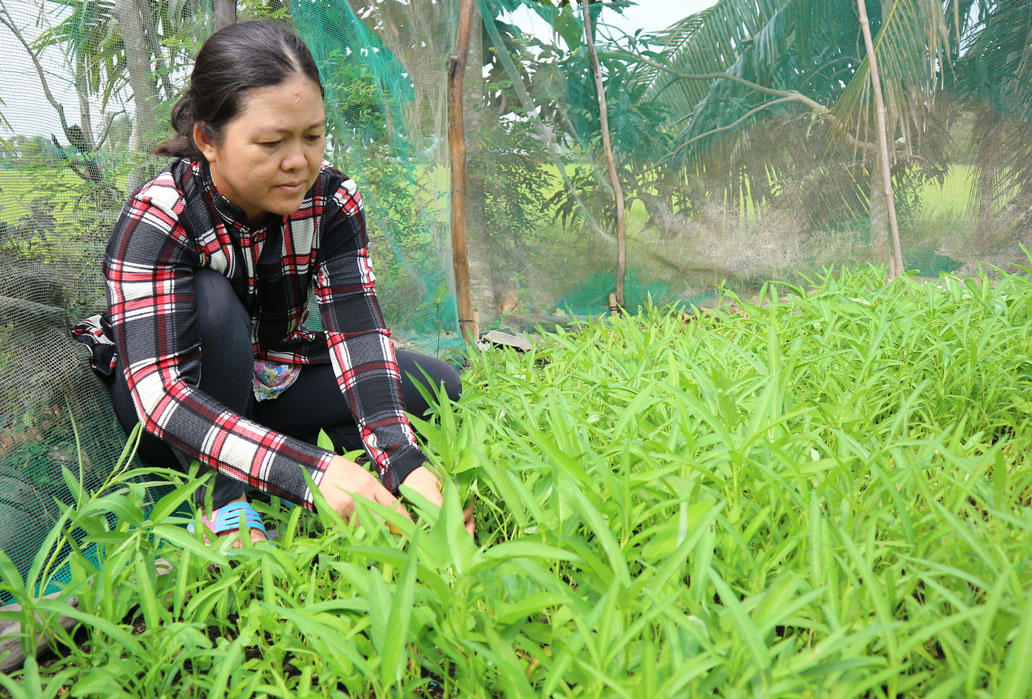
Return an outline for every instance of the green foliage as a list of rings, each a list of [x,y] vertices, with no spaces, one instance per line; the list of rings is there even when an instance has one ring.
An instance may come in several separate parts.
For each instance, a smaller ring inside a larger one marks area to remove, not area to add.
[[[93,311],[103,301],[102,280],[98,273],[98,262],[124,198],[124,190],[117,185],[130,165],[140,161],[125,154],[97,156],[100,181],[90,181],[71,171],[64,160],[47,156],[36,148],[36,142],[28,142],[21,147],[6,169],[0,169],[0,185],[5,206],[0,211],[0,251],[17,260],[44,263],[50,272],[60,276],[66,288],[61,304],[71,312]]]
[[[44,669],[32,663],[3,681],[9,691],[64,682],[71,696],[103,692],[153,696],[330,696],[336,694],[482,696],[616,695],[683,696],[742,693],[789,697],[813,691],[923,695],[935,690],[1020,696],[1027,688],[1032,572],[1024,562],[1032,519],[1029,423],[1032,369],[1026,356],[1032,317],[1032,286],[1024,275],[883,284],[884,269],[828,273],[812,280],[814,291],[790,285],[768,285],[746,309],[685,321],[678,310],[645,309],[641,314],[547,334],[529,353],[489,352],[474,359],[460,403],[441,402],[432,421],[416,423],[429,457],[446,482],[444,509],[420,508],[418,523],[396,520],[401,538],[375,523],[385,509],[360,501],[361,530],[347,528],[318,501],[315,514],[258,504],[280,534],[277,548],[223,539],[212,547],[180,527],[196,517],[185,510],[200,480],[151,470],[150,480],[174,479],[180,485],[145,513],[142,488],[119,468],[104,489],[69,509],[24,581],[0,555],[2,582],[29,611],[25,644],[32,651],[36,632],[49,627],[59,660]],[[78,527],[100,550],[99,564],[73,551],[71,581],[55,600],[37,600],[32,591],[53,569],[53,550]],[[477,499],[477,542],[463,532],[461,506],[468,494]],[[59,613],[81,622],[85,642],[53,625]]]
[[[426,315],[432,317],[436,331],[437,343],[435,352],[435,356],[440,356],[440,342],[444,327],[442,315],[442,311],[449,298],[450,292],[450,287],[447,279],[440,281],[435,288],[432,298],[428,301],[420,304],[416,307],[417,311],[429,309]]]
[[[815,230],[867,217],[871,156],[843,142],[845,132],[871,143],[877,143],[867,62],[855,2],[798,0],[722,0],[710,8],[685,19],[634,47],[650,61],[636,72],[636,80],[648,86],[648,97],[667,102],[670,116],[663,128],[673,130],[672,147],[662,160],[699,178],[695,198],[705,194],[739,205],[743,202],[797,208]],[[897,154],[896,188],[904,205],[926,178],[940,176],[948,142],[937,129],[927,129],[938,71],[947,71],[950,42],[946,32],[943,3],[898,0],[870,4],[871,25],[891,124],[890,142],[902,138]],[[685,79],[685,74],[701,75],[723,72],[753,83],[757,88],[724,78]],[[791,98],[792,93],[801,94],[832,111],[824,113]]]
[[[1032,140],[1032,44],[1027,39],[1032,29],[1032,17],[1025,7],[1009,3],[977,2],[966,0],[957,8],[960,25],[954,29],[967,37],[965,53],[955,56],[955,70],[947,75],[947,90],[961,98],[964,109],[975,116],[971,131],[975,159],[981,175],[973,181],[972,209],[978,211],[980,234],[986,237],[991,226],[999,233],[1012,233],[1032,223],[1029,203],[1032,198],[1032,167],[1030,163],[1030,144]],[[956,109],[948,115],[954,120],[961,119]]]
[[[543,166],[548,157],[541,143],[533,135],[533,130],[529,123],[516,121],[507,123],[489,122],[480,128],[468,151],[467,219],[472,235],[479,236],[490,251],[488,258],[497,285],[516,284],[537,266],[549,251],[560,244],[555,232],[549,225],[549,216],[545,193],[555,188],[554,176]]]
[[[339,164],[359,185],[366,211],[366,221],[373,252],[373,262],[377,277],[377,288],[385,313],[393,325],[412,326],[421,314],[415,307],[426,298],[433,280],[440,276],[440,255],[434,229],[434,212],[420,200],[415,174],[409,165],[389,155],[391,147],[381,144],[370,146],[361,151],[349,153]]]
[[[440,232],[435,228],[439,212],[420,197],[422,184],[417,179],[417,159],[404,122],[403,107],[411,89],[397,61],[345,4],[333,7],[295,6],[293,18],[317,59],[326,92],[329,160],[358,183],[364,202],[367,227],[372,243],[380,300],[392,325],[410,327],[420,319],[419,303],[427,300],[433,280],[440,277]]]

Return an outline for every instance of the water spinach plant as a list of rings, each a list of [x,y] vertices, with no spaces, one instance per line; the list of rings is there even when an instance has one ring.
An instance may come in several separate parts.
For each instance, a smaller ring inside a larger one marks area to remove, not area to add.
[[[417,523],[392,519],[401,537],[380,526],[346,527],[321,504],[315,515],[269,502],[264,515],[280,532],[278,545],[209,546],[181,526],[195,518],[186,504],[196,484],[169,471],[143,475],[179,483],[148,512],[142,508],[143,486],[122,472],[67,513],[49,542],[77,541],[69,561],[72,579],[56,599],[38,600],[33,593],[45,566],[39,565],[27,581],[0,563],[3,585],[40,618],[26,621],[25,646],[47,625],[56,656],[0,679],[12,697],[43,687],[72,696],[581,696],[1026,696],[1032,680],[1032,471],[1029,467],[1032,411],[1032,286],[1027,275],[882,284],[884,270],[867,269],[825,274],[804,286],[768,285],[743,313],[700,316],[687,322],[679,309],[657,309],[549,333],[530,352],[492,351],[473,358],[459,403],[442,402],[434,419],[416,422],[430,458],[447,482],[444,508],[419,507]],[[477,502],[477,541],[463,532],[461,508],[469,497]],[[77,633],[53,625],[60,613],[82,622]],[[391,514],[360,502],[362,521]],[[81,554],[83,535],[99,547],[96,559]]]

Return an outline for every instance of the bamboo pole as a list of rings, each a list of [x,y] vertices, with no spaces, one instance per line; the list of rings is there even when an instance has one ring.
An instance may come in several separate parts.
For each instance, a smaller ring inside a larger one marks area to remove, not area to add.
[[[893,257],[890,262],[888,279],[893,280],[903,272],[903,263],[900,238],[892,188],[888,142],[886,109],[883,97],[869,21],[864,0],[858,0],[859,17],[869,63],[876,108],[883,187],[885,191],[893,248]]]
[[[449,103],[449,118],[448,131],[451,162],[451,224],[453,261],[459,325],[462,336],[468,344],[473,345],[477,340],[471,297],[466,231],[466,151],[464,137],[463,104],[463,82],[470,41],[474,6],[472,0],[462,0],[459,12],[459,19],[454,49],[448,60]]]
[[[624,304],[624,287],[626,268],[625,205],[623,192],[619,181],[610,138],[606,96],[604,90],[601,70],[593,40],[589,7],[589,0],[582,0],[583,18],[586,43],[593,70],[599,106],[602,139],[610,181],[616,199],[617,217],[617,267],[615,296],[618,306],[622,308]]]

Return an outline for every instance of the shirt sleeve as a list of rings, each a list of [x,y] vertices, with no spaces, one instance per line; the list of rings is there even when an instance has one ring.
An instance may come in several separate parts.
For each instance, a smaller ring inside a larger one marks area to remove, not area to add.
[[[332,458],[331,453],[270,430],[221,405],[197,387],[200,377],[200,345],[195,323],[194,271],[200,262],[197,250],[178,221],[184,207],[171,181],[163,188],[158,181],[131,198],[121,213],[106,251],[103,267],[106,282],[112,329],[136,411],[144,430],[221,473],[259,489],[313,508],[312,495],[302,474],[305,469],[318,485]]]
[[[409,473],[424,463],[425,459],[418,446],[410,423],[405,415],[401,394],[400,374],[389,332],[385,325],[375,292],[375,278],[370,263],[361,197],[353,180],[345,179],[330,197],[314,283],[317,300],[338,384],[357,423],[363,443],[385,487],[394,493]]]

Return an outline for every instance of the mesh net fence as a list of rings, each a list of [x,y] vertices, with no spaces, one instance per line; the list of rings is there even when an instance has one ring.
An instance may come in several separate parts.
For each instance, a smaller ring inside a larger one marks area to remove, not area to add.
[[[888,264],[892,249],[870,68],[853,0],[720,0],[650,33],[628,30],[620,15],[637,2],[591,4],[616,171],[626,202],[627,265],[624,306],[712,303],[724,286],[746,295],[768,279],[798,282],[837,265]],[[191,58],[215,26],[213,0],[0,0],[0,547],[24,573],[61,506],[72,498],[61,472],[68,468],[90,491],[106,477],[126,442],[110,408],[106,387],[90,373],[84,353],[68,336],[71,323],[104,308],[99,259],[126,193],[166,164],[144,153],[167,135],[170,108],[188,80]],[[617,215],[603,144],[599,103],[580,7],[523,0],[477,0],[464,87],[468,173],[466,221],[473,304],[480,312],[481,329],[529,330],[605,313],[617,280]],[[980,265],[1026,264],[1032,199],[1032,2],[871,0],[867,4],[886,105],[890,176],[905,269],[930,278],[944,272],[971,273]],[[328,158],[356,180],[363,192],[381,303],[398,344],[452,357],[461,355],[453,282],[449,218],[448,65],[458,26],[460,0],[239,0],[237,18],[289,22],[308,43],[319,65],[327,96]]]

